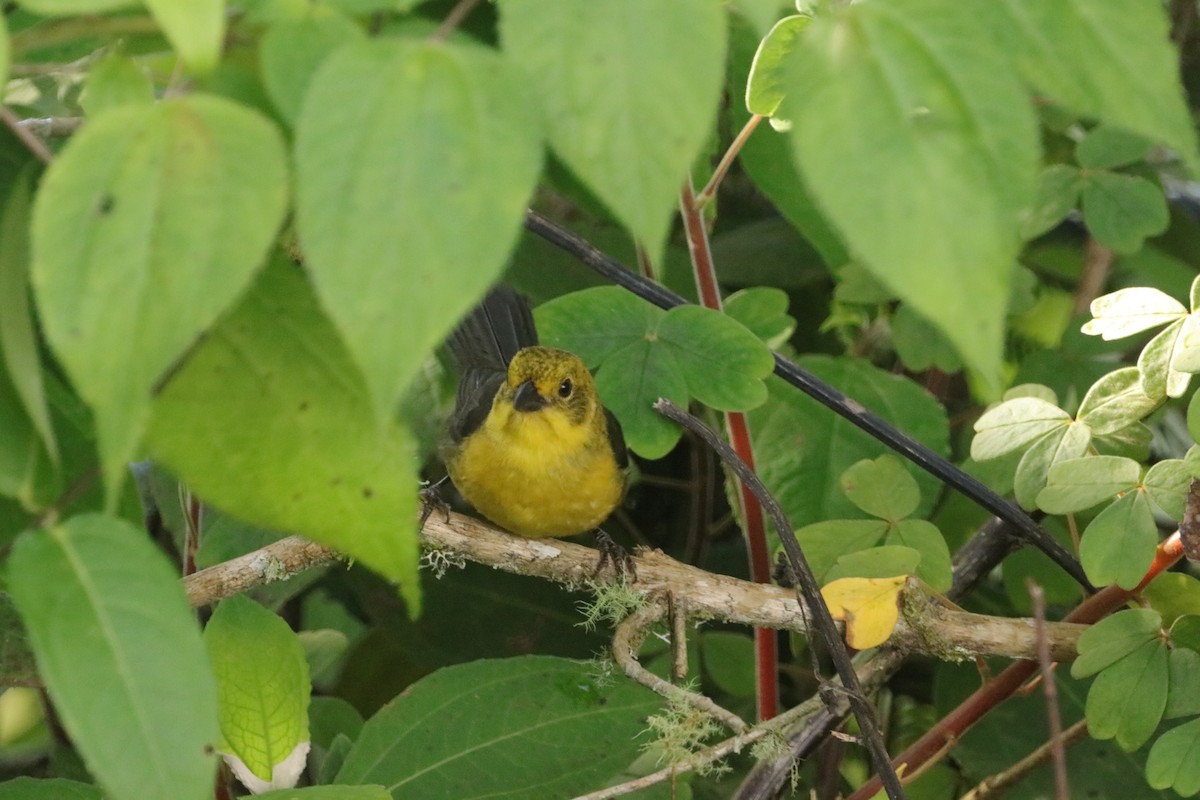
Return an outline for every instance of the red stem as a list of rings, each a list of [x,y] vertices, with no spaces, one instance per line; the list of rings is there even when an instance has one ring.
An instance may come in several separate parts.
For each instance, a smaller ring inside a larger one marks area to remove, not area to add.
[[[719,311],[722,305],[706,229],[690,179],[683,183],[680,200],[681,211],[698,291],[702,305]],[[769,719],[778,714],[778,657],[776,632],[768,629],[755,629],[757,708],[759,721]],[[766,542],[766,531],[762,509],[752,492],[739,481],[738,491],[745,524],[744,532],[749,552],[751,581],[768,584],[771,579],[771,564]],[[731,446],[750,468],[755,469],[749,429],[744,414],[726,411],[725,418]]]
[[[923,768],[927,762],[947,751],[946,744],[956,742],[985,714],[1020,688],[1039,669],[1036,661],[1023,660],[1015,662],[975,692],[893,760],[898,771],[904,765],[904,773],[912,774]],[[1085,624],[1093,624],[1122,606],[1151,581],[1183,556],[1181,537],[1177,532],[1158,546],[1154,561],[1140,584],[1130,591],[1111,584],[1085,600],[1066,616],[1064,621]],[[857,789],[847,800],[868,800],[876,795],[881,786],[877,776],[873,776],[867,783]]]

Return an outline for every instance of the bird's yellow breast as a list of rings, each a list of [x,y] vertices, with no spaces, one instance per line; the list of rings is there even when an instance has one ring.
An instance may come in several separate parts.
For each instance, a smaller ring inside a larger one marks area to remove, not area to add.
[[[530,537],[567,536],[588,531],[600,525],[620,501],[624,486],[624,474],[615,461],[604,430],[602,415],[594,415],[584,423],[573,422],[561,408],[547,408],[532,412],[520,412],[500,400],[479,429],[463,440],[447,458],[447,466],[454,484],[470,504],[493,522],[519,535]]]

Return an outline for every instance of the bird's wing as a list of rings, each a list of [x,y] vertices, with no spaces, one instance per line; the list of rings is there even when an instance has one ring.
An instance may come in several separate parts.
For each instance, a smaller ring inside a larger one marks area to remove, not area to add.
[[[455,406],[450,425],[450,433],[453,441],[459,441],[478,429],[489,412],[496,392],[505,379],[509,362],[518,351],[526,347],[537,345],[538,339],[530,307],[525,297],[508,286],[498,285],[472,310],[447,339],[447,347],[461,371]]]

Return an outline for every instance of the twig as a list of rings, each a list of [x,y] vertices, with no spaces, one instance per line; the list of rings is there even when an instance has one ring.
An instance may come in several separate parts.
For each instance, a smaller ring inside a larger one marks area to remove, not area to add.
[[[807,613],[813,618],[816,630],[822,638],[845,689],[875,770],[889,798],[899,800],[906,796],[889,756],[873,707],[864,694],[847,651],[828,608],[821,595],[818,583],[800,548],[794,533],[782,509],[757,476],[718,435],[698,420],[667,399],[661,398],[653,405],[656,411],[697,434],[716,451],[722,460],[753,493],[773,522],[798,583],[797,590],[803,598]]]
[[[1048,742],[1053,758],[1057,800],[1070,800],[1070,792],[1066,766],[1061,715],[1054,672],[1048,640],[1045,634],[1045,596],[1042,587],[1036,584],[1030,577],[1026,581],[1032,602],[1038,645],[1038,659],[1047,711],[1050,737]]]
[[[676,561],[657,550],[639,553],[635,559],[639,580],[630,587],[646,595],[667,588],[684,603],[691,620],[718,619],[736,624],[807,633],[796,594],[776,585],[755,583],[713,573]],[[479,520],[453,512],[444,517],[439,513],[429,517],[421,534],[422,544],[428,551],[444,551],[504,571],[550,580],[566,586],[582,586],[593,577],[598,551],[568,541],[526,539],[509,534]],[[1037,644],[1028,620],[979,615],[919,602],[919,597],[910,597],[905,604],[916,604],[898,624],[890,641],[904,650],[947,654],[967,658],[975,654],[1034,658]],[[295,535],[187,577],[183,582],[190,604],[198,607],[336,560],[337,552]],[[1075,643],[1084,626],[1048,622],[1046,632],[1056,659],[1067,662],[1075,657]]]
[[[731,167],[733,162],[745,144],[751,134],[762,120],[762,115],[754,114],[749,119],[727,149],[714,171],[708,182],[697,196],[695,203],[697,209],[701,210],[714,198],[721,183]]]
[[[44,163],[48,164],[53,161],[53,155],[44,142],[20,124],[20,121],[8,107],[3,107],[0,111],[0,118],[3,122],[24,145],[31,152]]]
[[[740,717],[717,704],[705,695],[689,691],[669,682],[646,670],[637,659],[636,655],[650,627],[664,618],[666,614],[665,604],[661,598],[655,598],[644,607],[626,617],[616,628],[612,642],[612,655],[627,676],[665,698],[681,700],[715,719],[736,734],[744,733],[750,727]]]
[[[697,205],[690,178],[683,182],[680,194],[680,210],[699,297],[706,308],[721,311],[722,303],[710,244],[702,213]],[[735,477],[735,486],[744,524],[743,533],[749,556],[750,579],[759,583],[770,583],[772,566],[767,544],[767,533],[762,508],[754,493],[746,484]],[[759,722],[778,714],[778,645],[773,631],[755,629],[756,704]],[[723,415],[731,447],[752,472],[755,465],[748,423],[743,413],[726,411]]]
[[[20,127],[41,138],[64,137],[73,134],[84,124],[84,117],[45,117],[43,118],[28,118],[17,121]]]
[[[1108,280],[1115,257],[1115,252],[1101,244],[1092,237],[1088,237],[1084,247],[1084,261],[1082,274],[1075,292],[1072,313],[1081,314],[1088,311],[1093,300],[1099,296]]]
[[[11,38],[11,57],[13,62],[19,62],[26,53],[43,48],[83,39],[140,34],[150,35],[159,33],[159,28],[155,20],[149,15],[102,16],[98,15],[80,15],[38,24],[13,34]]]
[[[1050,758],[1054,747],[1052,741],[1043,744],[1003,772],[986,778],[961,797],[960,800],[986,800],[990,798],[997,797],[1027,775],[1030,771]],[[1087,732],[1086,719],[1081,719],[1064,731],[1059,739],[1059,748],[1064,748],[1073,744],[1085,736]]]
[[[431,41],[444,41],[462,22],[479,2],[479,0],[459,0],[459,2],[454,6],[431,36],[429,37]]]
[[[779,354],[774,354],[776,375],[866,432],[918,466],[964,494],[996,516],[1012,524],[1021,538],[1035,546],[1087,590],[1095,591],[1075,558],[1016,504],[1002,497],[976,478],[967,474],[952,463],[866,409],[861,405]],[[532,210],[527,210],[525,220],[526,229],[566,252],[606,278],[659,307],[670,308],[687,303],[685,299],[658,284],[645,279],[598,249],[581,237]]]

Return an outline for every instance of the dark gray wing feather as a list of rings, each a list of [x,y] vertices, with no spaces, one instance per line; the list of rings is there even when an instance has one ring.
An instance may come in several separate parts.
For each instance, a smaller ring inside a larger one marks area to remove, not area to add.
[[[489,412],[496,392],[505,380],[509,363],[518,350],[538,344],[537,334],[529,304],[525,297],[509,287],[500,285],[493,288],[448,337],[447,346],[461,373],[450,428],[451,439],[458,442],[479,428]]]

